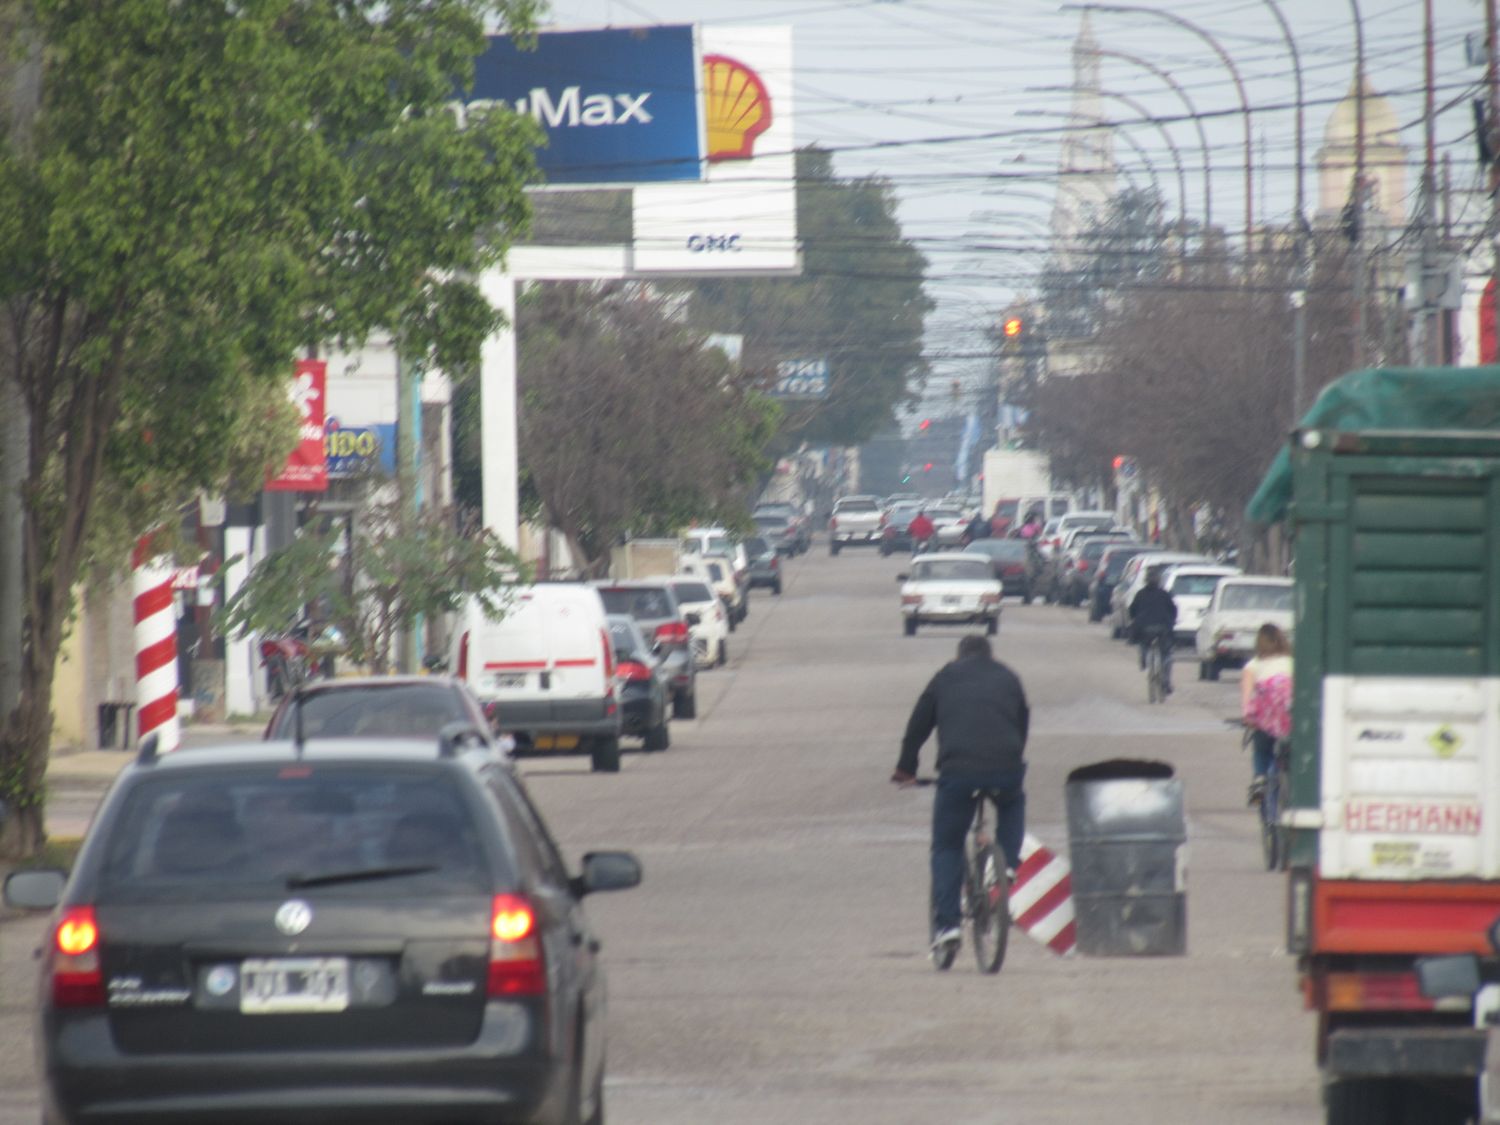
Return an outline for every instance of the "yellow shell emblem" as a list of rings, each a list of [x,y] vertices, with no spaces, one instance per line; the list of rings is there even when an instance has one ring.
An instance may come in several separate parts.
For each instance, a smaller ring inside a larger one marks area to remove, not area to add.
[[[720,55],[707,55],[703,59],[708,160],[713,161],[750,158],[754,155],[754,140],[768,129],[772,121],[771,100],[762,81],[753,70],[734,59]]]

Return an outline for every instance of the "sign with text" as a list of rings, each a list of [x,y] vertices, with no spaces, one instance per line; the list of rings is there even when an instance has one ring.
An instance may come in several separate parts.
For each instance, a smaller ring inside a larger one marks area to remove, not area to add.
[[[769,392],[773,398],[795,400],[822,400],[829,395],[829,368],[827,359],[795,359],[780,362],[777,366],[777,380]]]
[[[547,144],[535,154],[547,182],[555,184],[623,184],[701,179],[704,154],[698,54],[692,25],[540,33],[534,50],[521,50],[508,35],[489,36],[487,49],[475,62],[474,87],[464,100],[469,107],[502,102],[533,118],[546,134]]]
[[[324,444],[324,428],[326,405],[327,363],[321,360],[300,360],[296,362],[294,380],[287,394],[300,413],[300,440],[280,474],[266,482],[267,491],[326,491],[328,478]]]
[[[325,448],[329,478],[340,478],[377,471],[387,476],[395,476],[396,425],[392,423],[359,426],[342,424],[338,418],[328,418],[326,427]]]

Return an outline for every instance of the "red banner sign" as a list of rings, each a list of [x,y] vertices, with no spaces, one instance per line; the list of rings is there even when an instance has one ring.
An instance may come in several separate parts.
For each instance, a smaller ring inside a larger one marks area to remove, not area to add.
[[[289,398],[298,408],[301,418],[301,441],[289,456],[285,467],[280,474],[266,482],[267,491],[326,491],[328,481],[324,439],[326,404],[326,362],[321,360],[299,360],[296,364],[294,381],[289,390]]]

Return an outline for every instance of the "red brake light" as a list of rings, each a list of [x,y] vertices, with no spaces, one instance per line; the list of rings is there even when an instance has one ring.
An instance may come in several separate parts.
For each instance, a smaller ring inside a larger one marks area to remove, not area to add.
[[[614,651],[607,631],[601,629],[600,635],[603,650],[604,674],[606,682],[614,675]]]
[[[92,906],[75,906],[64,911],[57,925],[54,936],[52,987],[53,1004],[58,1007],[76,1007],[97,1006],[105,1004],[105,992],[99,956],[99,930]]]
[[[492,906],[490,959],[487,980],[487,995],[493,998],[543,995],[546,990],[546,975],[535,912],[527,899],[516,894],[499,894],[494,897]]]
[[[689,639],[689,631],[686,623],[680,622],[665,622],[656,628],[654,636],[657,641],[666,644],[686,644]]]
[[[650,669],[642,663],[631,660],[624,660],[619,663],[615,674],[620,681],[631,682],[649,681],[651,677]]]
[[[773,555],[771,559],[770,565],[773,570],[779,569],[779,555]]]
[[[830,517],[830,523],[829,525],[831,530],[836,530],[838,526],[837,516]]]
[[[470,635],[466,630],[460,638],[457,660],[456,676],[460,679],[467,679]]]

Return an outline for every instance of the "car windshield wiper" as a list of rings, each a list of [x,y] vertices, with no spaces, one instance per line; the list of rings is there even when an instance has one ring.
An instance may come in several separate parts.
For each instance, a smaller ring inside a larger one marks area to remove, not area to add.
[[[438,865],[426,864],[422,865],[398,865],[364,868],[307,875],[295,874],[286,877],[286,887],[290,890],[295,889],[384,879],[429,873],[438,870]]]

